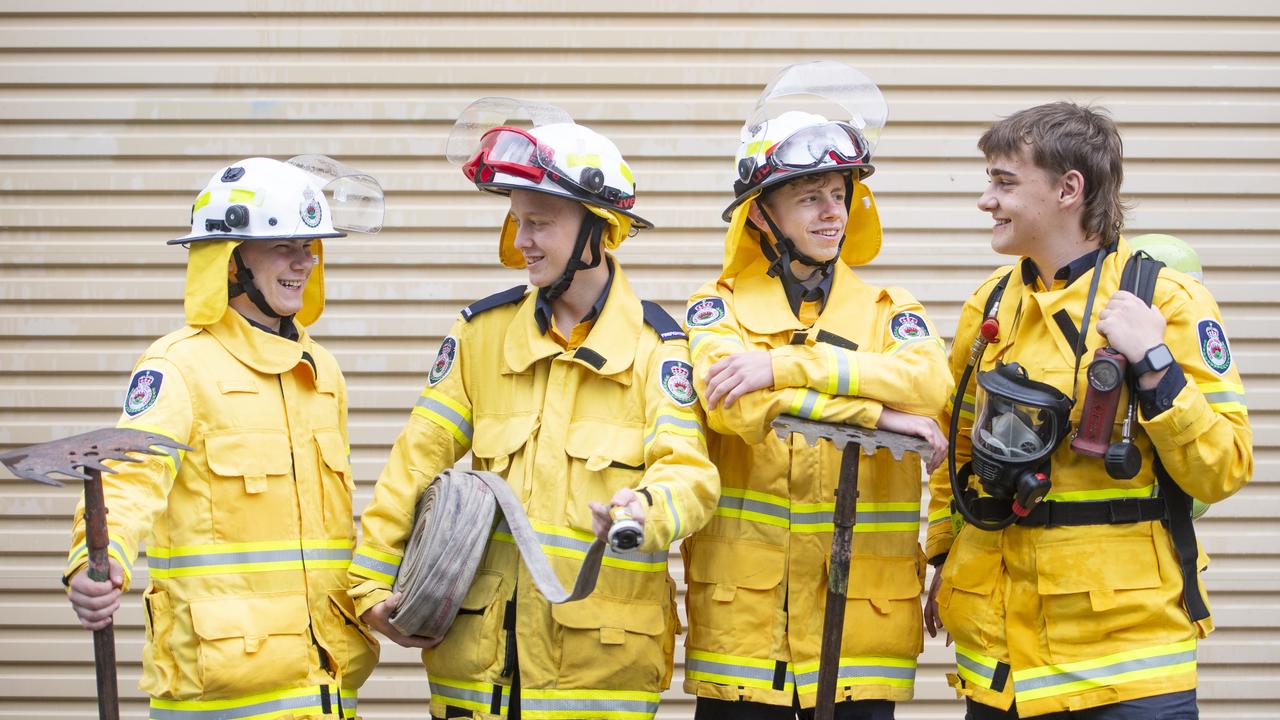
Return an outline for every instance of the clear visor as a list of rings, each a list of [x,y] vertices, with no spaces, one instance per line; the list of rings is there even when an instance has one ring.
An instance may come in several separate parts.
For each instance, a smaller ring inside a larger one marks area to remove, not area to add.
[[[495,128],[506,126],[514,127],[518,126],[539,127],[545,125],[574,122],[571,116],[561,108],[548,104],[503,97],[486,97],[475,101],[462,111],[455,122],[446,145],[446,156],[449,162],[460,167],[472,159],[479,151],[487,133]]]
[[[763,91],[753,112],[742,129],[742,141],[749,141],[758,126],[789,111],[799,111],[817,114],[830,119],[846,122],[858,131],[864,139],[863,156],[873,152],[881,131],[887,120],[887,105],[877,85],[861,72],[842,63],[833,61],[817,61],[789,66],[780,71]]]
[[[305,171],[318,179],[318,183],[329,197],[329,204],[334,227],[343,230],[365,233],[376,233],[382,228],[384,209],[384,194],[380,183],[371,175],[346,165],[325,155],[309,154],[292,157],[288,163]]]
[[[856,163],[867,156],[866,144],[854,128],[844,123],[833,122],[800,130],[772,148],[769,155],[771,162],[780,167],[791,169],[805,169],[819,165],[834,154],[838,162]]]
[[[1053,442],[1057,432],[1057,421],[1053,413],[1042,407],[1022,403],[991,393],[979,387],[977,398],[977,415],[972,434],[973,444],[982,446],[991,456],[1010,461],[1026,461],[1038,459],[1053,449]]]

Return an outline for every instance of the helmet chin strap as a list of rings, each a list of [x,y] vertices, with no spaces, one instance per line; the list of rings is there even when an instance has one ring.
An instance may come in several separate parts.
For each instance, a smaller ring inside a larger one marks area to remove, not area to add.
[[[583,209],[584,218],[568,262],[560,277],[550,285],[540,290],[544,299],[551,301],[561,296],[571,285],[577,271],[597,267],[602,260],[601,241],[606,222],[596,215]],[[580,257],[589,244],[591,251],[591,258],[589,262],[583,262]]]
[[[280,318],[287,317],[278,313],[272,308],[263,294],[254,282],[254,275],[244,262],[237,246],[233,251],[232,255],[236,268],[236,281],[228,280],[228,299],[236,297],[242,294],[247,295],[256,308],[270,318]]]
[[[836,253],[830,260],[820,261],[802,252],[788,236],[783,233],[781,229],[771,217],[760,197],[755,200],[756,206],[767,225],[778,246],[772,248],[765,237],[760,238],[762,250],[771,263],[768,275],[775,277],[782,277],[786,283],[801,283],[791,269],[791,262],[795,261],[821,271],[829,269],[840,257],[848,233],[842,234]],[[852,173],[842,173],[845,187],[846,202],[852,203],[853,187]]]

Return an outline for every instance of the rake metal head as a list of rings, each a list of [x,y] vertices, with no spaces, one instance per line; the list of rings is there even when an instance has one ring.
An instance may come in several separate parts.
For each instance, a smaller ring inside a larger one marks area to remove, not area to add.
[[[850,442],[859,445],[865,454],[871,455],[880,449],[888,449],[896,461],[901,459],[906,452],[912,452],[927,458],[931,452],[930,444],[922,438],[888,431],[841,424],[813,421],[789,415],[780,415],[772,423],[775,433],[785,441],[793,433],[802,434],[809,445],[816,445],[819,440],[829,440],[838,449],[843,450]]]
[[[15,475],[21,478],[59,487],[64,484],[51,476],[56,473],[75,480],[90,480],[90,475],[76,468],[95,470],[108,473],[115,472],[102,461],[140,462],[140,458],[131,457],[130,453],[141,453],[151,455],[163,455],[168,453],[162,447],[188,451],[192,448],[161,435],[128,428],[103,428],[78,435],[17,449],[0,455],[0,461]]]

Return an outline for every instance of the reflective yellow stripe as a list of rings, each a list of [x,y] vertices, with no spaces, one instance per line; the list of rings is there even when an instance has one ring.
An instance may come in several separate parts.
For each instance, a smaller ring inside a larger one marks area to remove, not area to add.
[[[197,212],[211,202],[211,192],[206,191],[199,194],[194,203],[192,213]]]
[[[344,539],[323,539],[220,544],[176,547],[149,547],[147,551],[149,572],[153,578],[164,578],[309,569],[347,569],[352,559],[352,542]]]
[[[1196,639],[1183,642],[1128,651],[1079,662],[1043,666],[1014,672],[1015,702],[1021,702],[1172,675],[1194,671],[1196,667]]]
[[[381,551],[361,544],[356,550],[349,570],[350,574],[382,582],[388,585],[394,584],[402,560],[401,556]]]
[[[949,521],[951,518],[951,510],[948,504],[930,513],[928,517],[928,524],[931,526]]]
[[[256,193],[250,190],[237,188],[229,191],[228,198],[228,203],[247,202],[257,205],[261,205],[261,201],[256,198]]]
[[[958,642],[955,646],[957,674],[968,682],[975,684],[986,689],[992,689],[995,676],[1000,662],[995,658],[983,655],[975,650],[961,646]]]
[[[506,715],[509,702],[510,686],[451,679],[432,675],[428,679],[433,700],[450,706],[487,713],[491,710],[495,692],[500,692],[501,715]]]
[[[153,720],[265,720],[306,716],[322,716],[327,703],[330,713],[335,713],[341,704],[343,718],[355,718],[358,704],[357,692],[330,686],[313,686],[261,693],[234,698],[217,700],[174,700],[151,698],[149,718]]]
[[[761,492],[731,487],[721,487],[721,497],[713,514],[721,517],[751,521],[787,529],[790,523],[790,503],[788,499]]]
[[[806,388],[796,389],[788,414],[813,420],[820,420],[829,396]]]
[[[854,533],[905,532],[917,533],[919,529],[919,518],[920,506],[918,501],[877,503],[860,501],[856,505],[856,522],[853,528]],[[790,522],[792,531],[798,533],[817,533],[834,531],[834,503],[818,503],[814,504],[797,504],[792,506]]]
[[[1108,488],[1093,490],[1085,490],[1061,492],[1050,492],[1045,498],[1046,500],[1061,501],[1081,501],[1104,500],[1124,498],[1146,498],[1154,496],[1155,484],[1141,487],[1135,488]]]
[[[131,583],[134,560],[137,553],[122,537],[109,533],[107,552],[108,558],[114,558],[121,567],[125,583]],[[68,570],[88,561],[89,552],[86,541],[72,548],[68,555],[67,566]]]
[[[737,687],[748,687],[773,690],[779,661],[774,660],[745,657],[709,652],[701,650],[689,649],[686,653],[685,677],[693,680]],[[782,662],[785,668],[783,687],[779,689],[789,695],[794,691],[795,678],[788,663]]]
[[[571,153],[566,155],[566,164],[568,167],[581,166],[587,166],[599,168],[601,165],[601,159],[598,154],[590,153]],[[575,177],[573,182],[578,182]]]
[[[586,717],[603,720],[650,720],[657,710],[661,694],[654,692],[609,690],[603,689],[578,689],[570,690],[521,688],[520,716],[529,720],[574,720]]]
[[[694,330],[689,331],[691,358],[696,361],[708,352],[714,349],[717,343],[722,342],[731,344],[739,351],[745,350],[745,345],[735,334],[709,329],[702,329]]]
[[[157,448],[156,450],[162,450],[164,454],[154,456],[166,465],[172,473],[173,478],[176,478],[182,462],[187,451],[175,448]],[[125,422],[121,426],[163,436],[171,440],[186,445],[185,440],[181,440],[176,437],[168,430],[161,427],[131,422]]]
[[[856,657],[840,657],[837,674],[836,687],[878,685],[900,688],[911,688],[914,684],[917,663],[914,659],[874,656],[860,656]],[[795,665],[795,677],[799,693],[805,694],[816,692],[818,684],[819,663],[815,661]]]
[[[1243,385],[1237,383],[1219,382],[1210,382],[1208,383],[1197,383],[1197,387],[1204,396],[1210,407],[1217,412],[1222,413],[1239,412],[1247,415],[1247,407],[1245,403],[1245,394]]]
[[[692,412],[670,408],[666,408],[658,415],[646,430],[644,441],[644,450],[646,454],[660,433],[671,433],[690,437],[701,438],[705,441],[705,433],[701,420]]]
[[[421,416],[450,432],[464,448],[470,448],[473,431],[471,411],[443,392],[432,389],[428,389],[421,395],[411,414]]]
[[[624,162],[620,162],[619,169],[620,174],[630,183],[634,186],[634,178],[631,168]]]
[[[974,411],[976,400],[976,396],[972,394],[965,394],[962,399],[960,415],[961,418],[973,421],[975,417]],[[954,394],[947,399],[946,409],[949,414],[954,411]]]
[[[531,520],[530,524],[538,538],[540,545],[545,555],[577,560],[583,560],[596,537],[592,533]],[[617,553],[611,548],[607,548],[601,565],[639,572],[666,572],[668,567],[668,555],[665,550],[649,553],[635,552]],[[516,543],[506,522],[502,519],[491,538],[501,542]]]
[[[770,140],[758,140],[748,144],[745,153],[745,157],[752,157],[766,151],[775,144]]]

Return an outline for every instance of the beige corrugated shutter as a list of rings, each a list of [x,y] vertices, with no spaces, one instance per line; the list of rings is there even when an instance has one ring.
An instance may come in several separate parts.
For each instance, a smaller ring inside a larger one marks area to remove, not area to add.
[[[886,250],[864,274],[872,282],[904,285],[925,302],[944,334],[953,332],[960,302],[994,266],[985,216],[973,207],[985,180],[975,138],[996,117],[1042,101],[1065,98],[1108,105],[1123,128],[1128,153],[1126,194],[1137,203],[1128,232],[1175,232],[1199,249],[1247,382],[1256,443],[1255,482],[1198,523],[1214,563],[1207,575],[1219,630],[1200,650],[1204,718],[1280,718],[1280,512],[1277,355],[1280,350],[1280,209],[1280,7],[1267,1],[1009,3],[660,0],[631,5],[580,0],[464,2],[231,0],[201,4],[106,0],[5,0],[0,9],[0,446],[10,448],[114,423],[133,361],[151,340],[180,325],[184,252],[163,243],[182,232],[191,198],[215,168],[240,156],[327,153],[378,175],[388,190],[387,231],[328,242],[330,306],[313,333],[335,352],[350,381],[353,454],[363,508],[390,444],[412,406],[440,337],[462,305],[524,278],[495,267],[496,228],[504,203],[475,192],[441,155],[453,116],[482,94],[552,100],[617,141],[639,177],[640,211],[662,227],[628,242],[620,254],[640,293],[678,312],[691,289],[716,273],[737,128],[763,84],[785,63],[824,57],[850,62],[881,83],[891,107],[874,180],[887,230]],[[0,718],[95,718],[90,637],[76,626],[57,582],[76,493],[0,479]],[[426,687],[416,655],[393,646],[361,696],[367,718],[424,718]],[[941,678],[951,659],[939,640],[929,642],[919,671],[918,701],[899,707],[899,718],[958,718],[962,712]],[[145,702],[136,690],[143,634],[136,591],[118,616],[125,716],[145,718]],[[690,717],[678,670],[661,717]]]

